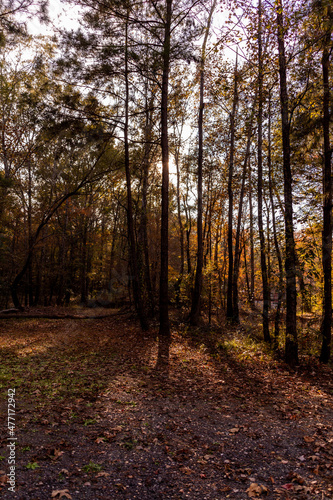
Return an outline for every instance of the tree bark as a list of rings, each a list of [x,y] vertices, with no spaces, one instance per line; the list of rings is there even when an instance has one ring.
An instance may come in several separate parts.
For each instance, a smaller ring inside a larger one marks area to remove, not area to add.
[[[238,101],[238,76],[237,72],[238,58],[238,51],[236,57],[234,76],[234,91],[232,111],[230,115],[230,155],[229,162],[228,185],[228,199],[229,203],[228,216],[228,234],[227,238],[228,248],[228,273],[227,296],[227,319],[233,321],[233,269],[234,265],[233,260],[233,184],[234,157],[235,141],[235,120]]]
[[[170,62],[171,21],[172,11],[172,0],[165,0],[166,10],[166,16],[164,24],[163,63],[162,88],[161,113],[161,138],[162,160],[162,194],[161,207],[162,211],[161,226],[161,262],[160,285],[160,295],[159,300],[160,314],[159,337],[157,369],[168,372],[169,364],[169,349],[171,338],[169,321],[168,298],[168,235],[169,203],[169,156],[168,133],[168,86]]]
[[[254,233],[253,229],[254,225],[253,216],[252,190],[252,176],[251,167],[249,163],[249,201],[250,223],[250,303],[251,309],[255,308],[254,292],[255,288],[255,275],[254,254]]]
[[[175,154],[176,174],[177,178],[176,183],[177,210],[177,215],[179,230],[180,257],[180,268],[179,275],[176,281],[175,285],[176,301],[177,307],[180,307],[181,302],[180,297],[180,289],[183,278],[184,272],[185,255],[184,252],[184,229],[182,219],[181,209],[180,190],[180,150],[181,146],[182,134],[183,129],[185,120],[183,115],[179,136],[179,140],[175,150]]]
[[[323,220],[322,243],[322,262],[324,277],[323,317],[321,326],[322,342],[322,346],[320,356],[320,361],[324,363],[328,363],[331,352],[332,303],[332,210],[332,183],[331,160],[332,150],[331,152],[329,131],[330,125],[330,99],[329,76],[329,68],[331,32],[330,23],[329,28],[326,33],[324,40],[324,45],[322,55],[322,73],[324,94],[323,99],[323,125],[324,147],[323,189]],[[328,4],[327,8],[329,21],[331,21],[331,8]]]
[[[148,80],[146,86],[146,93],[145,110],[146,114],[145,125],[145,139],[142,184],[142,192],[141,213],[139,233],[141,265],[141,269],[138,273],[142,275],[142,291],[147,302],[148,310],[151,317],[154,313],[154,299],[150,271],[149,245],[148,230],[148,219],[147,215],[148,211],[148,179],[150,167],[150,153],[152,129],[152,110],[154,97],[153,93],[148,101]]]
[[[263,223],[263,183],[262,160],[262,145],[263,137],[262,133],[263,111],[263,67],[262,44],[262,5],[261,0],[259,0],[258,9],[258,60],[259,64],[258,87],[259,96],[258,97],[258,182],[257,186],[258,192],[258,223],[260,246],[260,256],[262,280],[263,300],[263,309],[262,313],[263,325],[263,334],[265,342],[270,342],[269,321],[269,293],[267,269],[265,239]]]
[[[280,327],[281,311],[284,287],[283,280],[283,263],[281,254],[280,247],[277,236],[274,199],[273,192],[272,172],[271,151],[271,96],[269,93],[268,127],[268,164],[269,186],[269,194],[271,206],[272,214],[273,237],[275,250],[278,262],[279,273],[278,292],[278,300],[275,315],[274,333],[273,340],[273,346],[275,350],[278,348],[279,330]]]
[[[256,91],[253,102],[251,115],[249,119],[247,130],[247,139],[245,156],[243,164],[242,179],[240,196],[239,201],[237,224],[235,242],[235,248],[234,255],[235,253],[233,276],[233,319],[235,323],[239,323],[239,315],[238,292],[238,283],[240,263],[241,251],[240,241],[243,206],[245,191],[245,183],[247,170],[247,166],[249,161],[251,143],[253,123],[255,109],[255,105],[257,100],[257,91]]]
[[[214,0],[211,7],[208,18],[201,52],[200,73],[200,98],[198,122],[198,137],[199,141],[198,156],[198,182],[197,186],[198,198],[197,227],[197,262],[194,289],[192,296],[192,302],[190,316],[190,323],[193,325],[197,325],[199,320],[200,312],[200,306],[202,286],[203,254],[203,239],[202,216],[203,209],[202,204],[202,179],[203,157],[203,123],[204,101],[204,88],[205,68],[206,48],[212,17],[216,4],[216,0]]]
[[[286,62],[284,36],[284,26],[282,0],[278,0],[277,5],[277,29],[279,60],[280,92],[282,127],[283,159],[284,186],[285,226],[285,249],[286,295],[286,326],[285,357],[286,361],[289,365],[294,366],[298,364],[298,350],[297,327],[296,319],[297,307],[296,274],[296,256],[293,223],[293,208],[292,185],[292,177],[290,159],[290,127],[288,105],[288,98],[286,68]]]
[[[148,329],[148,324],[142,297],[138,270],[137,255],[137,251],[135,242],[135,238],[133,218],[133,210],[131,186],[131,180],[128,136],[129,118],[129,81],[128,77],[129,73],[128,66],[128,14],[125,25],[125,116],[124,131],[125,165],[125,169],[127,193],[127,220],[129,245],[131,277],[131,281],[133,292],[134,303],[140,322],[141,327],[144,331]]]

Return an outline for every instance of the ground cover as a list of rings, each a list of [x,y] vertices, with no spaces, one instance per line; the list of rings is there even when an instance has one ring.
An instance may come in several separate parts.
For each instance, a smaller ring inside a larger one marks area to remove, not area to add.
[[[158,376],[154,369],[157,356],[156,327],[143,336],[133,316],[116,312],[94,311],[95,318],[84,318],[86,312],[81,312],[78,318],[2,318],[0,325],[1,436],[0,441],[0,496],[5,499],[36,499],[67,498],[88,500],[103,499],[245,499],[249,498],[290,499],[326,499],[333,497],[333,383],[331,366],[320,366],[313,360],[307,360],[294,372],[289,371],[284,363],[274,359],[267,349],[256,337],[255,323],[245,323],[239,328],[191,328],[174,318],[169,378]],[[7,407],[7,390],[15,386],[16,493],[9,491]]]

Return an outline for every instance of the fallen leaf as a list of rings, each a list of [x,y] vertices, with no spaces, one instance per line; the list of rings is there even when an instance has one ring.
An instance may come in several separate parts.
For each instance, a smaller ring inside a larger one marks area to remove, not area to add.
[[[314,442],[315,439],[313,437],[309,436],[304,436],[304,440],[306,443],[310,443]]]
[[[292,483],[289,483],[282,485],[282,488],[285,490],[291,491],[289,490],[294,490],[294,485]]]
[[[8,482],[8,478],[6,474],[2,475],[0,477],[0,485],[3,485],[7,483]],[[2,470],[1,472],[3,472]]]
[[[240,430],[240,428],[236,427],[231,429],[228,431],[231,433],[238,433]]]
[[[60,451],[59,449],[54,449],[53,453],[50,455],[48,456],[52,459],[51,460],[55,461],[56,460],[64,454],[64,451]]]
[[[72,499],[72,497],[69,493],[69,490],[67,489],[63,490],[56,490],[52,491],[51,497],[54,498],[58,496],[60,497],[58,498],[66,497],[64,498]]]
[[[246,490],[247,495],[252,498],[254,497],[258,497],[262,492],[262,490],[261,486],[256,483],[251,483],[250,487]]]
[[[180,468],[180,471],[185,474],[189,475],[190,474],[194,472],[189,468],[184,466],[185,467]]]

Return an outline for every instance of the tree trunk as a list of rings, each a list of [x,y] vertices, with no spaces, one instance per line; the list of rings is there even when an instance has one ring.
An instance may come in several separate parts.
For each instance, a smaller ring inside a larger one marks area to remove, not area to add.
[[[161,138],[162,160],[162,194],[161,207],[162,211],[161,226],[161,262],[160,285],[160,298],[159,302],[160,310],[160,315],[159,338],[157,368],[167,372],[169,367],[169,349],[171,338],[169,321],[168,298],[168,242],[169,196],[169,156],[168,133],[168,86],[170,62],[170,46],[171,30],[172,0],[165,0],[166,8],[166,18],[164,22],[163,64],[162,87],[161,114]]]
[[[285,252],[286,256],[285,260],[286,282],[286,326],[285,357],[286,361],[289,365],[294,366],[298,364],[298,350],[297,327],[296,319],[297,307],[296,274],[296,258],[293,223],[292,175],[290,161],[290,131],[286,69],[286,62],[284,36],[284,26],[282,0],[278,0],[277,5],[277,29],[278,41],[279,63],[280,87],[280,100],[281,106],[282,128],[283,158],[284,188],[285,224]]]
[[[87,302],[87,246],[87,222],[86,217],[87,216],[83,215],[82,238],[82,243],[81,266],[81,274],[80,278],[81,290],[81,303],[84,304]]]
[[[183,278],[184,272],[184,265],[185,261],[184,256],[184,229],[182,219],[181,209],[180,190],[180,169],[179,160],[180,155],[181,139],[184,123],[184,118],[182,118],[182,123],[180,132],[179,137],[179,141],[176,148],[175,153],[176,174],[177,176],[176,186],[177,206],[177,214],[179,230],[180,257],[180,267],[179,276],[175,284],[176,300],[177,307],[180,307],[180,289]]]
[[[258,87],[259,94],[258,105],[258,223],[260,246],[260,256],[262,280],[263,300],[263,310],[262,314],[263,322],[263,334],[265,342],[270,342],[269,321],[269,294],[267,270],[266,256],[265,239],[263,223],[263,184],[262,161],[262,143],[263,101],[263,67],[262,44],[262,9],[261,0],[259,0],[258,11],[258,60],[259,64]]]
[[[272,218],[273,236],[275,251],[277,256],[279,272],[278,295],[278,300],[275,315],[274,333],[273,342],[275,351],[278,347],[279,331],[280,326],[281,312],[284,285],[283,280],[283,265],[281,253],[277,235],[275,213],[275,206],[273,194],[272,172],[271,155],[271,94],[269,94],[268,126],[268,164],[269,186],[269,194],[271,206],[272,214]]]
[[[151,142],[152,118],[153,94],[148,102],[148,83],[147,81],[145,111],[146,111],[145,132],[145,147],[143,167],[142,188],[142,192],[141,215],[139,232],[140,248],[141,266],[143,269],[139,272],[144,278],[142,285],[150,316],[153,316],[154,310],[154,300],[150,272],[149,246],[148,231],[147,203],[148,191],[148,178],[150,166],[150,152]]]
[[[250,153],[253,122],[256,100],[257,102],[257,91],[256,91],[252,108],[251,116],[250,116],[247,129],[247,140],[245,156],[243,164],[242,179],[240,196],[239,201],[237,224],[235,242],[235,248],[234,255],[235,253],[233,276],[233,319],[235,323],[239,323],[239,315],[238,292],[238,283],[241,251],[240,242],[241,224],[242,220],[243,206],[245,191],[245,184],[247,169]]]
[[[228,185],[228,199],[229,203],[228,216],[228,234],[227,238],[228,248],[228,274],[227,297],[227,319],[233,320],[233,266],[234,266],[233,261],[233,184],[234,157],[235,141],[235,120],[238,101],[238,76],[237,72],[238,58],[238,51],[236,57],[234,76],[234,91],[232,111],[230,115],[230,155],[229,162]]]
[[[185,211],[186,219],[186,251],[187,269],[187,273],[189,276],[192,272],[192,267],[190,249],[190,238],[192,226],[191,213],[190,207],[186,205],[188,198],[188,190],[187,193],[186,198],[184,198]]]
[[[202,286],[203,253],[202,207],[202,178],[203,156],[203,123],[204,101],[204,90],[205,64],[206,48],[212,17],[216,4],[216,0],[214,0],[210,10],[204,37],[201,54],[200,71],[200,98],[198,122],[198,138],[199,142],[198,157],[198,183],[197,187],[198,197],[197,228],[197,262],[194,289],[192,296],[192,303],[190,315],[190,323],[197,326],[200,314],[200,305]]]
[[[323,319],[321,327],[322,341],[322,345],[320,357],[320,361],[327,364],[330,358],[331,344],[332,308],[332,285],[331,281],[332,271],[332,185],[331,162],[331,153],[329,132],[330,124],[330,99],[329,76],[329,63],[330,53],[331,29],[328,29],[324,41],[324,46],[322,56],[322,72],[324,93],[323,100],[323,125],[324,147],[323,191],[323,220],[322,243],[322,261],[324,277]],[[329,5],[327,6],[329,19],[331,15],[331,9]]]
[[[249,164],[249,200],[250,222],[250,304],[252,311],[255,307],[255,299],[254,295],[255,285],[255,276],[254,255],[254,233],[253,229],[254,225],[253,216],[252,190],[252,176],[251,167]]]
[[[125,30],[125,114],[124,135],[125,157],[125,169],[127,193],[127,215],[128,233],[130,258],[131,280],[134,304],[140,321],[141,328],[144,330],[148,330],[148,324],[144,306],[142,299],[141,287],[140,287],[135,239],[133,217],[133,211],[131,185],[130,161],[129,156],[128,128],[129,124],[129,100],[128,57],[128,19],[126,19]]]

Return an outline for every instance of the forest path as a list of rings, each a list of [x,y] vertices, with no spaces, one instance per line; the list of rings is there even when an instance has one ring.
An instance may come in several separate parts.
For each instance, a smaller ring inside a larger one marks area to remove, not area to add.
[[[7,388],[16,387],[16,495],[7,490],[8,459],[6,418],[1,421],[0,462],[1,499],[36,499],[67,498],[84,500],[107,499],[240,499],[252,498],[289,499],[326,499],[333,497],[333,401],[332,368],[313,364],[290,373],[283,363],[272,360],[265,348],[241,329],[189,329],[186,325],[174,323],[169,379],[160,378],[154,370],[157,355],[156,330],[144,338],[137,324],[129,315],[116,316],[78,321],[74,319],[7,319],[0,322],[1,413],[6,417]]]

